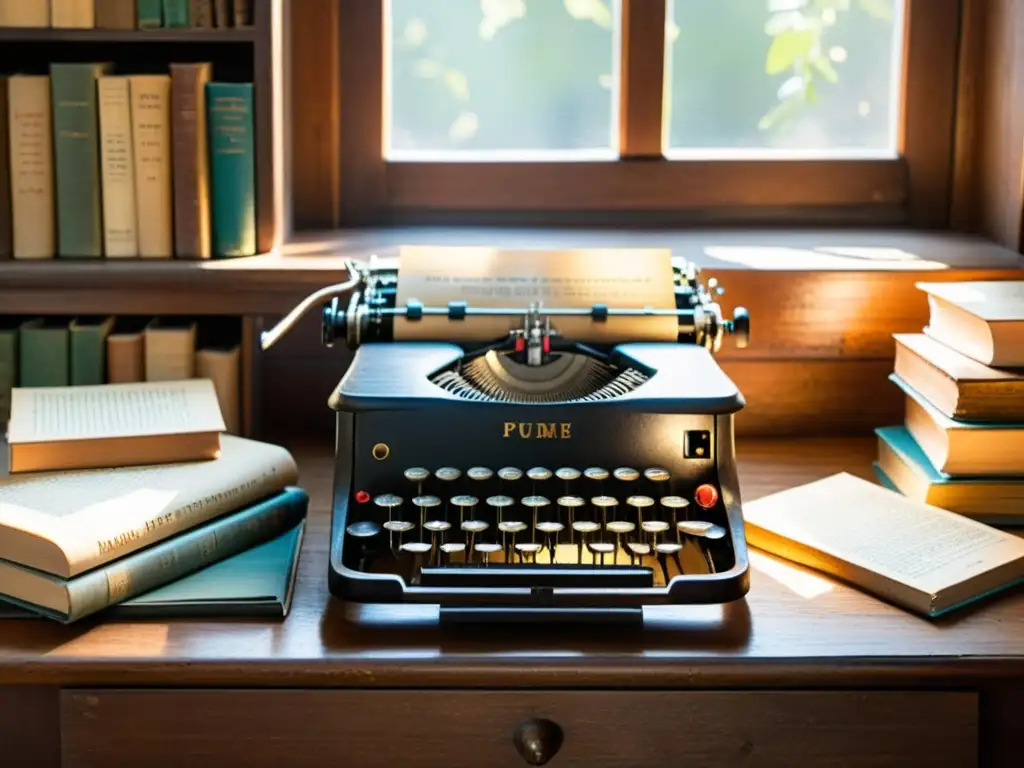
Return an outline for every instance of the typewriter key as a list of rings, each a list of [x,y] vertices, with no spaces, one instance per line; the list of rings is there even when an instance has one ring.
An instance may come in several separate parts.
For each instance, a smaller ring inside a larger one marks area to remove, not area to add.
[[[513,550],[515,546],[515,540],[516,534],[527,529],[526,524],[518,521],[507,521],[498,524],[498,528],[502,535],[502,547],[505,553],[506,561],[510,561],[510,548],[507,541],[507,534],[512,533],[511,546]]]
[[[423,531],[426,520],[426,510],[440,505],[441,501],[438,497],[429,495],[418,496],[413,499],[413,504],[420,509],[420,533],[421,541],[423,538]]]
[[[658,534],[669,530],[669,525],[667,522],[658,520],[653,520],[651,521],[645,521],[641,524],[641,528],[643,531],[652,535],[652,545],[656,548],[658,544],[657,539]]]
[[[528,470],[526,474],[529,479],[536,481],[544,481],[549,479],[553,476],[551,470],[541,467],[535,467]]]
[[[490,479],[493,475],[493,471],[487,468],[481,467],[473,467],[467,471],[468,478],[475,481],[484,481]]]
[[[411,522],[398,520],[398,521],[388,520],[383,526],[389,533],[390,546],[393,553],[397,552],[394,542],[393,533],[399,533],[398,544],[399,550],[402,545],[402,537],[405,532],[412,530],[415,526]]]
[[[456,553],[465,551],[465,543],[460,542],[443,543],[440,548],[445,557],[445,564],[450,565],[452,555]]]
[[[520,561],[522,561],[522,555],[532,556],[534,564],[536,561],[536,554],[541,551],[542,545],[538,543],[524,542],[515,545],[516,551],[520,553]]]
[[[406,469],[403,474],[408,481],[417,483],[418,488],[420,491],[422,482],[429,478],[430,474],[427,469],[419,467],[415,467]]]
[[[485,531],[489,526],[488,522],[477,520],[470,520],[461,524],[461,529],[465,532],[469,533],[469,540],[467,543],[467,548],[469,552],[468,559],[472,559],[472,552],[474,548],[476,534]]]
[[[550,561],[553,565],[555,561],[558,540],[557,542],[558,534],[564,529],[564,525],[559,522],[543,521],[537,524],[537,530],[545,535],[545,542],[550,554]]]
[[[592,554],[596,564],[596,555],[600,554],[600,565],[605,566],[605,556],[610,553],[614,553],[615,549],[615,545],[609,542],[594,542],[587,545]]]
[[[710,529],[714,527],[712,523],[704,521],[679,521],[677,524],[677,529],[684,534],[701,537],[705,536]]]
[[[626,482],[631,482],[637,480],[639,477],[639,473],[637,470],[630,468],[622,467],[614,470],[613,475],[618,480]]]
[[[679,573],[683,575],[683,569],[679,554],[682,548],[678,543],[665,542],[656,545],[655,549],[658,555],[659,564],[661,565],[666,585],[670,579],[667,564],[667,558],[670,554],[675,562]]]
[[[461,476],[461,472],[459,469],[450,467],[442,467],[435,472],[435,476],[440,480],[447,482],[451,482],[456,480]]]
[[[635,559],[639,559],[642,565],[643,557],[649,555],[651,551],[651,548],[649,544],[640,542],[628,542],[627,547],[630,552],[631,565],[635,565]]]
[[[586,540],[587,534],[597,532],[600,527],[596,522],[582,520],[584,521],[576,521],[571,524],[571,528],[581,534],[581,542],[578,546],[578,563],[582,564],[582,557],[583,549],[587,544]]]
[[[409,542],[401,546],[401,550],[411,553],[414,557],[408,579],[411,584],[415,579],[422,569],[424,555],[431,550],[431,545],[424,542]]]
[[[671,527],[677,531],[677,543],[682,544],[680,536],[680,530],[678,527],[678,510],[685,509],[689,506],[689,502],[685,498],[678,496],[665,496],[660,499],[661,505],[671,510]]]
[[[464,520],[465,512],[465,508],[475,506],[478,502],[477,497],[469,495],[459,495],[451,498],[450,503],[459,508],[460,516],[460,526]]]
[[[558,479],[568,482],[576,480],[581,476],[581,472],[579,470],[572,468],[564,467],[556,470],[555,475]]]
[[[502,521],[504,508],[514,505],[514,499],[505,495],[496,495],[487,498],[486,502],[489,506],[496,509],[497,522],[500,525]]]
[[[567,495],[558,498],[557,503],[560,508],[565,507],[568,512],[568,524],[570,528],[570,543],[574,543],[574,536],[572,532],[574,529],[574,523],[575,509],[584,505],[585,503],[584,499],[578,496]]]
[[[542,496],[532,495],[523,498],[521,503],[532,510],[533,519],[532,523],[534,531],[537,529],[539,509],[550,504],[549,500]]]
[[[355,538],[370,538],[380,533],[381,527],[376,523],[372,521],[360,521],[347,526],[346,533]]]
[[[617,561],[617,553],[622,547],[621,538],[623,534],[628,534],[635,530],[635,525],[627,521],[610,521],[606,527],[609,532],[615,534],[616,538],[616,563]]]
[[[375,496],[374,503],[378,506],[389,508],[389,509],[401,505],[403,501],[402,498],[392,494],[384,494],[376,497]]]
[[[449,522],[442,520],[428,520],[424,525],[425,529],[431,533],[431,545],[432,551],[437,548],[437,535],[445,532],[451,528],[451,524]]]
[[[668,470],[660,467],[653,467],[644,470],[644,475],[646,479],[652,482],[665,482],[669,480],[671,476]]]
[[[640,495],[635,495],[627,498],[626,503],[637,511],[637,527],[643,527],[643,510],[652,506],[655,503],[651,497]]]
[[[521,470],[511,467],[506,467],[498,470],[498,475],[501,480],[508,481],[517,481],[522,477],[523,473]]]
[[[603,495],[595,497],[591,500],[593,505],[599,509],[601,513],[601,527],[607,527],[607,515],[608,509],[617,506],[618,501],[614,497]]]
[[[484,554],[484,562],[485,566],[489,565],[490,555],[501,550],[501,546],[495,543],[479,543],[475,545],[475,551]]]
[[[591,467],[584,470],[585,477],[592,480],[602,481],[608,478],[609,474],[607,470],[597,467]]]

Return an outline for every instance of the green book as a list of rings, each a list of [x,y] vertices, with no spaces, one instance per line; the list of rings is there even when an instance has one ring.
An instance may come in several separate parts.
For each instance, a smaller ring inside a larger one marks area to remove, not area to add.
[[[212,252],[215,257],[253,256],[256,252],[256,211],[255,150],[253,110],[254,89],[252,83],[232,83],[212,82],[207,84],[206,91],[211,161],[212,215]]]
[[[189,0],[163,0],[163,10],[164,26],[170,28],[186,28],[190,26],[189,11]]]
[[[162,0],[137,0],[137,25],[139,29],[159,28],[163,26],[163,4]]]
[[[28,320],[21,325],[19,333],[19,386],[24,387],[37,387],[68,386],[70,382],[69,359],[69,330],[66,322],[56,318]]]
[[[11,391],[18,383],[18,324],[16,320],[6,316],[0,316],[0,439],[5,434],[10,415]]]
[[[99,257],[103,255],[98,128],[97,79],[110,71],[110,65],[101,63],[54,63],[50,66],[52,95],[58,229],[58,255],[62,257]]]
[[[81,385],[96,385],[106,383],[106,341],[114,325],[115,317],[101,317],[99,318],[80,318],[73,320],[69,327],[70,341],[70,384],[74,386]]]
[[[206,524],[142,549],[71,579],[64,579],[5,560],[0,560],[0,595],[6,601],[64,623],[70,623],[103,610],[150,593],[212,565],[271,541],[296,528],[306,518],[309,498],[305,491],[296,487],[290,487],[277,494]]]
[[[104,619],[152,619],[285,618],[290,611],[306,524],[305,520],[279,537],[191,574],[169,584],[109,608],[102,615]],[[39,614],[0,599],[0,618],[42,618]]]

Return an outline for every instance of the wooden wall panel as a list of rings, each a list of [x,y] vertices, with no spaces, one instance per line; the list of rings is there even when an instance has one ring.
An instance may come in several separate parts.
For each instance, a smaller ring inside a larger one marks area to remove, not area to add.
[[[0,764],[6,768],[59,766],[61,748],[58,693],[57,688],[17,687],[0,688]]]

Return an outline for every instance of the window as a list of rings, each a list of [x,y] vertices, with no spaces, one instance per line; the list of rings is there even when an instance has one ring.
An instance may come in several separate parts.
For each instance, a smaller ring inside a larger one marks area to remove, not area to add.
[[[373,223],[389,220],[483,221],[490,214],[592,220],[599,213],[677,218],[904,221],[942,225],[950,182],[959,0],[544,0],[341,0],[341,196],[345,223]]]

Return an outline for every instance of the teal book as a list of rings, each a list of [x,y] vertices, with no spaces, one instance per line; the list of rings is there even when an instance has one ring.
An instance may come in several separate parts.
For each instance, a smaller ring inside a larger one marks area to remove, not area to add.
[[[115,321],[115,317],[102,317],[98,318],[77,318],[69,325],[69,345],[70,357],[69,368],[70,382],[71,386],[86,385],[97,385],[106,383],[106,345]]]
[[[67,580],[5,560],[0,560],[0,596],[7,601],[63,623],[71,623],[114,606],[150,593],[205,568],[275,539],[299,525],[306,518],[309,496],[301,488],[289,487],[283,491],[245,508],[218,518],[213,521]]]
[[[878,440],[878,469],[883,472],[893,488],[908,498],[945,509],[994,525],[1015,526],[1024,524],[1024,477],[1000,476],[956,476],[938,471],[904,425],[897,425],[875,429]]]
[[[55,163],[58,243],[58,256],[68,258],[103,257],[103,239],[99,153],[97,79],[110,71],[110,65],[101,63],[54,63],[50,65]]]
[[[21,325],[19,333],[19,387],[42,387],[65,386],[70,385],[69,346],[69,333],[68,324],[58,318],[28,320]]]
[[[163,12],[164,26],[170,28],[186,28],[190,26],[189,11],[189,0],[163,0]]]
[[[212,249],[214,257],[248,256],[256,254],[256,196],[254,119],[253,115],[254,91],[252,83],[234,83],[212,82],[206,85],[209,139],[211,159],[212,219]]]
[[[290,611],[306,524],[305,520],[276,538],[159,588],[111,607],[102,614],[104,619],[152,619],[285,618]],[[42,618],[38,613],[0,600],[0,618]]]
[[[139,29],[144,29],[159,28],[163,26],[163,0],[137,0],[137,25]]]
[[[0,315],[0,439],[6,432],[10,414],[11,392],[14,387],[18,385],[18,323],[15,319]]]

